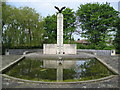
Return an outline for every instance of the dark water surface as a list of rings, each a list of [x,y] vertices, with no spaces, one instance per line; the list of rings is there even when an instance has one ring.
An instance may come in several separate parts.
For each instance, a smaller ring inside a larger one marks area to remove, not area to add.
[[[26,58],[24,59],[20,62],[5,72],[5,74],[15,77],[23,79],[33,80],[40,81],[56,81],[57,77],[57,69],[60,68],[63,70],[63,81],[67,82],[72,81],[73,81],[90,80],[100,78],[114,74],[110,71],[97,60],[95,59],[79,60],[81,59],[71,60],[42,60],[28,59]]]

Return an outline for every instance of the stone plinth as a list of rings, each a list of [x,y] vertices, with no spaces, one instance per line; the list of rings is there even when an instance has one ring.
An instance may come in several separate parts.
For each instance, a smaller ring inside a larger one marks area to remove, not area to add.
[[[57,49],[57,44],[44,44],[43,47],[43,54],[57,54],[58,48]],[[63,44],[63,49],[61,53],[64,54],[76,54],[76,44]]]
[[[77,47],[76,44],[63,44],[63,50],[64,54],[76,54],[76,50],[77,52],[76,47]]]
[[[57,44],[43,44],[43,54],[57,54]]]

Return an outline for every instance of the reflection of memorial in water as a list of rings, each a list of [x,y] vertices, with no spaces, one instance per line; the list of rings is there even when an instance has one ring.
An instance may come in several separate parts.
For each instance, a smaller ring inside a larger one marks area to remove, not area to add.
[[[62,66],[63,69],[66,69],[75,67],[76,63],[76,61],[68,60],[70,61],[66,60],[43,60],[43,67],[48,68],[58,68],[58,66]]]
[[[65,69],[74,68],[76,65],[76,61],[68,60],[70,61],[66,60],[58,59],[60,60],[43,60],[43,67],[46,68],[53,68],[57,69],[57,81],[62,81],[63,79],[63,69]]]

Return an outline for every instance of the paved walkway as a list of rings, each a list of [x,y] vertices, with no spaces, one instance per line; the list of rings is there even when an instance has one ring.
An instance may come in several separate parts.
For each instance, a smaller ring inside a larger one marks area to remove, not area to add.
[[[99,58],[105,63],[112,68],[118,73],[120,74],[119,66],[120,62],[120,57],[116,56],[96,56]]]
[[[3,68],[12,62],[16,60],[22,56],[23,55],[3,55],[2,58],[2,68]]]
[[[119,88],[118,82],[119,84],[120,82],[118,81],[119,77],[118,75],[115,75],[113,78],[102,81],[96,82],[83,83],[73,84],[46,84],[34,83],[24,82],[12,79],[5,77],[2,78],[2,84],[3,88]],[[113,68],[118,71],[118,59],[120,59],[116,56],[112,57],[110,56],[106,57],[108,56],[96,56],[99,58],[105,62],[105,63]],[[21,57],[21,55],[11,55],[13,56],[9,55],[11,56],[3,56],[3,61],[2,59],[3,64],[3,68],[4,67],[10,63]],[[88,54],[83,53],[79,54],[79,56],[77,54],[76,57],[84,57],[85,56],[86,58],[90,57],[92,57],[90,58],[97,57],[91,54]],[[64,57],[70,57],[68,56],[72,57],[72,55],[67,55],[65,56],[64,54]],[[28,55],[31,56],[32,58],[32,55]]]

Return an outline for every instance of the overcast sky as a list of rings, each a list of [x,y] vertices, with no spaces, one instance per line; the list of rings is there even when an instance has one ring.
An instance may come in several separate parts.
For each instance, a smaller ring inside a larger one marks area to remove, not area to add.
[[[17,7],[22,7],[27,6],[35,9],[42,17],[46,17],[48,15],[56,14],[55,13],[57,10],[53,7],[56,6],[61,7],[65,6],[70,8],[74,10],[75,11],[77,10],[80,4],[91,3],[95,2],[104,3],[109,2],[112,7],[117,10],[118,10],[118,3],[120,0],[16,0],[18,1],[14,0],[7,0],[7,4]],[[74,35],[74,37],[77,41],[78,38],[80,38],[80,36]]]

